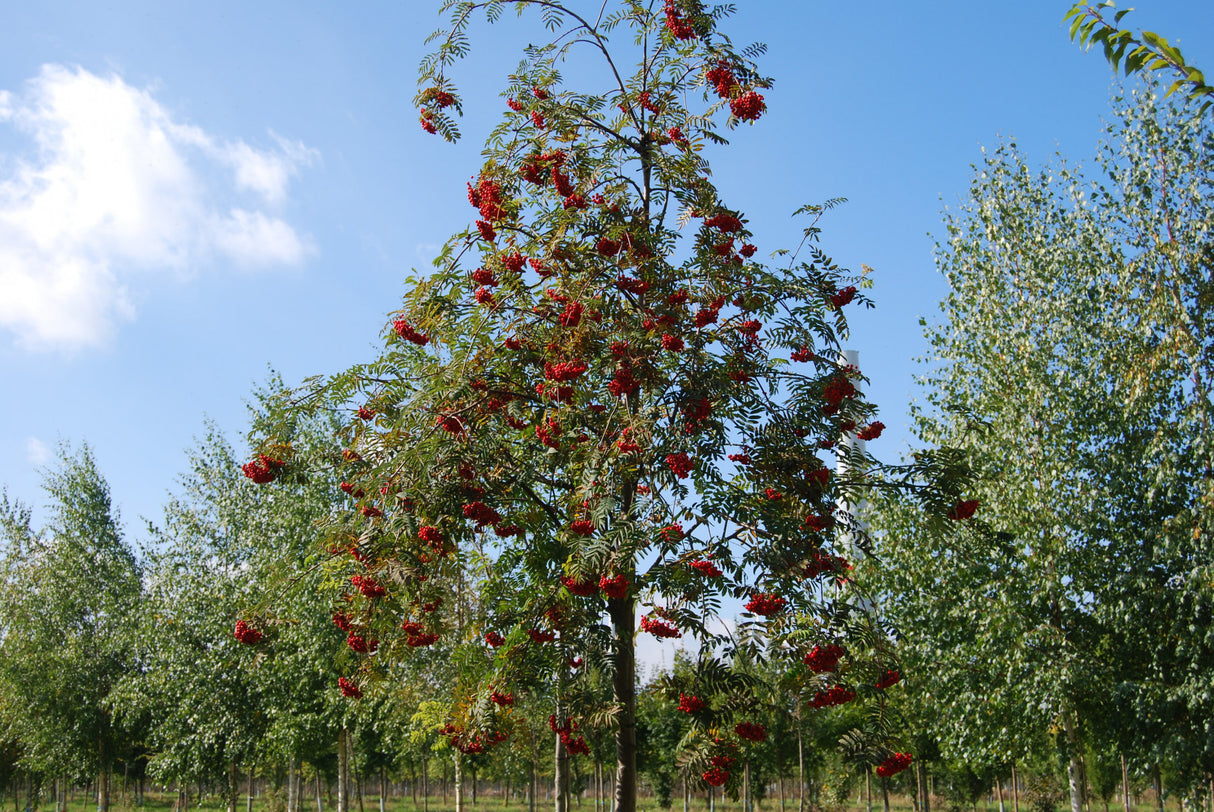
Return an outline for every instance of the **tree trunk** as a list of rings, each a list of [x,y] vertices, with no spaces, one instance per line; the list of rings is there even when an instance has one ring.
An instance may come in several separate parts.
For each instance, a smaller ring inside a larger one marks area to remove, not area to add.
[[[750,794],[751,789],[750,782],[750,764],[748,759],[744,762],[743,781],[743,787],[742,808],[743,812],[751,812],[752,808],[752,802]]]
[[[320,771],[316,770],[315,791],[317,807],[318,812],[323,812],[323,808],[321,786]]]
[[[381,767],[380,774],[379,810],[379,812],[385,812],[385,808],[387,791],[387,785],[386,772],[385,768]]]
[[[617,708],[616,753],[617,757],[614,812],[636,812],[637,779],[636,764],[636,702],[634,633],[635,629],[634,607],[630,598],[608,600],[608,612],[613,626],[614,646],[613,698]]]
[[[996,790],[998,798],[999,812],[1005,812],[1004,796],[1001,779],[997,777],[996,780]]]
[[[1122,782],[1122,795],[1124,812],[1132,812],[1131,807],[1131,799],[1128,780],[1128,773],[1126,760],[1123,753],[1120,758],[1121,762]]]
[[[1156,807],[1159,812],[1163,812],[1164,808],[1164,791],[1163,780],[1160,766],[1157,762],[1152,768],[1156,798]]]
[[[919,761],[918,766],[919,785],[921,794],[920,805],[920,812],[930,812],[931,807],[930,794],[930,784],[925,762]]]
[[[537,755],[535,751],[535,747],[533,744],[532,751],[532,756],[530,770],[528,796],[529,812],[535,812],[536,806],[537,768]]]
[[[1065,709],[1062,715],[1063,724],[1067,747],[1067,770],[1070,795],[1070,804],[1071,812],[1085,812],[1086,797],[1086,778],[1083,767],[1083,748],[1078,729],[1078,725],[1075,713],[1072,709]]]
[[[866,768],[864,793],[865,793],[866,812],[872,812],[871,778],[871,769]]]
[[[348,784],[349,774],[349,755],[346,729],[343,727],[338,729],[337,748],[337,812],[349,812],[349,788]]]
[[[97,808],[98,812],[109,812],[110,802],[109,773],[108,768],[104,763],[98,773],[97,784]]]
[[[293,754],[288,758],[287,773],[287,812],[298,812],[299,794],[298,779],[299,781],[298,769],[298,765]]]
[[[569,756],[559,733],[555,735],[554,756],[554,806],[555,812],[568,812],[569,768]],[[561,714],[560,701],[558,697],[557,712],[557,723],[558,727],[564,724]]]
[[[798,776],[798,812],[805,812],[805,793],[806,787],[804,769],[804,754],[802,720],[802,708],[800,699],[798,697],[796,714],[797,730]]]
[[[428,812],[428,802],[430,794],[430,789],[428,781],[428,760],[423,753],[422,764],[422,781],[423,803],[423,812]]]
[[[1013,812],[1020,812],[1019,807],[1019,794],[1018,779],[1015,762],[1013,761],[1011,765],[1012,794],[1013,800]]]
[[[228,812],[237,812],[237,808],[239,791],[237,766],[235,760],[230,760],[228,767],[227,806]]]
[[[888,779],[882,776],[880,780],[883,803],[883,812],[890,812],[890,802],[888,790]]]
[[[462,754],[457,750],[453,750],[454,789],[455,799],[455,808],[456,812],[464,812],[463,797],[463,787]]]

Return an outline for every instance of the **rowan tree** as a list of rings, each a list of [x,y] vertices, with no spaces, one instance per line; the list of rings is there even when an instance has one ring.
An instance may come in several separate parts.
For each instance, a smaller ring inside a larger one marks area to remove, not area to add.
[[[485,163],[466,186],[476,223],[449,240],[428,276],[414,278],[379,358],[295,394],[294,409],[339,408],[348,416],[342,456],[320,461],[340,470],[349,509],[332,520],[331,543],[352,553],[331,563],[333,577],[344,580],[351,633],[379,640],[378,650],[342,683],[352,699],[412,652],[442,644],[460,669],[445,735],[462,752],[480,752],[506,736],[515,710],[493,696],[549,687],[560,799],[562,758],[588,749],[579,730],[597,711],[609,719],[616,736],[616,808],[636,809],[636,634],[697,638],[702,649],[682,702],[696,731],[686,758],[708,784],[737,786],[735,725],[756,701],[731,661],[775,656],[799,662],[817,646],[841,646],[868,605],[849,592],[847,546],[863,537],[835,505],[874,483],[874,460],[856,451],[843,478],[830,465],[835,442],[849,431],[874,440],[882,431],[858,371],[837,361],[846,308],[865,304],[863,281],[837,266],[820,247],[817,221],[829,205],[801,208],[811,219],[798,249],[761,263],[743,212],[720,197],[711,179],[704,147],[726,143],[722,130],[760,121],[772,83],[754,64],[764,46],[736,48],[722,30],[731,9],[687,0],[625,0],[585,18],[573,4],[534,0],[513,5],[541,15],[551,40],[528,48],[502,97],[503,120],[488,137]],[[422,62],[418,98],[421,127],[453,141],[464,102],[453,79],[478,11],[495,21],[507,3],[446,2],[452,22],[432,37],[437,49]],[[816,707],[872,698],[879,664],[862,662],[867,643],[812,674]],[[306,465],[302,454],[289,459],[274,428],[266,427],[262,454],[245,473],[264,482]],[[600,709],[570,703],[587,661],[611,675],[612,701]],[[737,635],[713,623],[728,600],[746,606]],[[603,80],[589,92],[565,86],[566,64]],[[949,490],[930,483],[921,490],[938,509],[948,507]]]

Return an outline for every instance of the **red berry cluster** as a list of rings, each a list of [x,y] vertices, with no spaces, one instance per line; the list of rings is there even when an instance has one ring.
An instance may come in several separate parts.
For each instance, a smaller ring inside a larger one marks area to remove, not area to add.
[[[833,375],[828,379],[823,391],[823,399],[827,402],[823,409],[824,414],[830,415],[837,412],[843,400],[853,398],[858,394],[854,385],[845,373],[841,372]]]
[[[497,648],[504,644],[505,638],[499,633],[495,631],[489,631],[484,634],[485,641],[493,648]]]
[[[706,79],[714,86],[719,97],[727,99],[738,85],[736,78],[728,64],[723,60],[719,60],[715,66],[706,71]]]
[[[572,732],[577,729],[577,723],[567,719],[561,726],[557,724],[555,715],[550,715],[549,720],[550,729],[559,736],[561,742],[572,755],[590,755],[590,750],[583,736],[573,737]]]
[[[590,597],[596,595],[599,589],[599,579],[591,576],[584,580],[578,580],[568,576],[562,576],[560,579],[562,583],[570,593],[584,597]]]
[[[666,460],[667,465],[677,478],[681,479],[687,477],[693,466],[693,462],[685,452],[678,452],[667,455]]]
[[[386,589],[374,579],[368,576],[354,575],[350,579],[351,584],[361,592],[366,598],[376,598],[386,596]]]
[[[593,535],[596,529],[593,521],[584,519],[571,522],[570,528],[572,532],[578,535],[588,537]]]
[[[841,685],[835,685],[825,690],[817,692],[813,698],[808,703],[810,707],[818,709],[846,704],[856,698],[855,692]]]
[[[556,633],[552,631],[548,631],[532,628],[526,632],[533,642],[542,644],[553,642],[556,638]]]
[[[696,560],[687,565],[701,574],[710,577],[720,577],[723,571],[712,562],[707,560]]]
[[[357,653],[367,654],[375,652],[379,646],[379,641],[374,639],[369,640],[353,631],[350,631],[347,638],[347,644],[351,649]]]
[[[840,646],[835,644],[829,644],[825,646],[816,646],[804,656],[803,662],[813,673],[823,673],[835,671],[841,657],[845,654],[845,650]]]
[[[745,608],[749,612],[765,616],[769,616],[781,613],[786,605],[786,600],[773,593],[757,593],[752,595]]]
[[[491,701],[503,707],[513,705],[515,701],[513,693],[506,693],[504,694],[494,689],[490,697]]]
[[[429,341],[429,337],[424,334],[418,333],[413,326],[409,324],[406,320],[400,319],[394,321],[393,328],[398,336],[419,346],[425,346]]]
[[[677,0],[665,0],[664,8],[665,14],[665,25],[674,37],[681,40],[695,39],[697,35],[691,22],[683,18],[681,10],[677,6]]]
[[[824,573],[839,573],[852,569],[852,565],[840,556],[826,554],[816,550],[813,556],[803,569],[803,573],[806,578],[813,578]]]
[[[703,710],[707,707],[707,702],[697,696],[680,693],[680,698],[677,710],[686,713],[696,713]]]
[[[599,583],[599,589],[610,599],[622,600],[626,597],[630,584],[629,580],[622,574],[618,574],[609,578],[605,575],[600,578]]]
[[[476,187],[468,183],[468,199],[471,205],[478,209],[482,218],[490,223],[504,219],[505,215],[500,184],[496,181],[482,174]]]
[[[909,767],[913,759],[912,755],[907,753],[894,753],[885,759],[876,769],[877,775],[881,777],[889,777],[897,774]]]
[[[358,685],[344,677],[339,677],[338,683],[340,691],[345,697],[352,698],[361,698],[363,694]]]
[[[659,619],[656,619],[645,616],[640,620],[640,631],[649,633],[658,638],[681,638],[683,633],[671,624]]]
[[[241,466],[245,476],[258,484],[265,484],[274,480],[279,470],[285,465],[284,461],[262,454],[258,454],[256,459]]]
[[[947,518],[956,521],[961,521],[970,519],[975,513],[980,503],[978,499],[970,500],[959,500],[955,507],[947,514]]]
[[[710,769],[702,775],[703,780],[711,786],[718,787],[723,785],[728,782],[730,775],[728,769],[736,760],[732,757],[727,755],[717,755],[710,759]]]
[[[875,687],[880,690],[885,690],[899,683],[902,677],[900,673],[897,669],[891,669],[883,672],[876,682]]]
[[[764,726],[760,724],[748,722],[742,722],[735,725],[734,731],[740,738],[751,741],[758,742],[763,742],[767,740],[767,732]]]
[[[836,309],[841,308],[851,302],[858,291],[855,286],[847,286],[830,295],[830,304]]]
[[[875,421],[866,427],[862,428],[856,432],[857,438],[861,440],[874,440],[880,437],[886,426],[881,421]]]
[[[252,646],[257,644],[263,637],[262,632],[251,626],[244,620],[240,620],[236,622],[233,634],[235,639],[243,644]]]

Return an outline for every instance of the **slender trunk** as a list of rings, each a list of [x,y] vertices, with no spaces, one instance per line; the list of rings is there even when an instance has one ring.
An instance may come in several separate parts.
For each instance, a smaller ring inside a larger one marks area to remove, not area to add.
[[[455,804],[456,812],[464,812],[463,791],[462,754],[457,750],[453,750],[453,757]]]
[[[890,802],[888,790],[888,783],[887,778],[881,777],[880,781],[882,794],[883,806],[883,812],[890,812]]]
[[[1006,812],[1004,802],[1004,796],[1002,788],[1002,782],[1000,778],[996,778],[996,790],[998,798],[999,812]]]
[[[798,812],[805,812],[805,788],[806,790],[802,720],[802,704],[798,698],[796,715],[797,727],[798,780]]]
[[[315,789],[315,793],[317,808],[318,812],[323,812],[323,807],[321,789],[320,771],[316,770]]]
[[[751,789],[750,782],[750,764],[748,758],[744,764],[743,781],[743,787],[742,808],[743,812],[751,812],[752,806],[752,802],[750,794]]]
[[[1068,708],[1063,711],[1062,717],[1067,749],[1067,770],[1070,795],[1070,804],[1071,812],[1084,812],[1086,801],[1085,797],[1086,779],[1084,775],[1082,755],[1083,748],[1078,729],[1078,723],[1075,712]]]
[[[630,598],[608,600],[608,612],[613,626],[614,646],[613,700],[618,708],[616,738],[616,769],[614,809],[618,812],[636,812],[637,773],[636,768],[636,702],[634,633],[635,627],[634,608]]]
[[[690,812],[689,808],[690,806],[690,788],[686,776],[683,776],[683,812]]]
[[[97,786],[97,808],[98,812],[109,812],[110,802],[109,772],[107,767],[103,764],[98,773]]]
[[[782,769],[778,778],[778,782],[780,797],[780,808],[781,812],[785,812],[785,776]]]
[[[1156,807],[1159,812],[1163,812],[1164,808],[1164,788],[1162,774],[1160,766],[1157,762],[1152,768],[1156,798]]]
[[[553,788],[555,802],[554,806],[555,812],[567,812],[568,808],[569,768],[569,757],[560,733],[556,733],[554,748],[554,777]],[[561,692],[563,687],[558,679],[556,690],[556,710],[555,717],[557,729],[562,729],[567,722],[562,704]]]
[[[230,760],[228,767],[227,806],[228,812],[237,812],[238,797],[239,793],[238,773],[235,760]]]
[[[287,812],[299,812],[298,807],[298,766],[293,754],[288,758],[287,771]]]
[[[362,782],[357,763],[357,757],[351,753],[350,762],[354,779],[353,784],[355,793],[358,803],[359,812],[365,812]],[[351,741],[350,746],[351,751],[353,746]]]
[[[532,746],[532,756],[530,768],[530,777],[528,794],[529,812],[535,812],[536,806],[537,766],[537,755],[535,745]]]
[[[337,812],[349,812],[349,789],[348,782],[349,774],[348,769],[349,755],[346,729],[343,727],[338,729],[337,738]]]
[[[865,798],[866,812],[872,812],[871,776],[871,769],[866,768],[865,779],[865,788],[864,786]]]
[[[929,777],[925,763],[919,761],[919,781],[921,793],[921,799],[920,806],[921,812],[930,812],[931,806],[930,792],[931,788]]]
[[[1131,807],[1131,800],[1128,779],[1128,772],[1126,760],[1124,754],[1120,755],[1122,778],[1122,796],[1124,812],[1132,812]]]
[[[379,812],[385,812],[385,807],[387,791],[387,787],[386,770],[381,767],[380,774],[379,810]]]
[[[428,808],[428,804],[430,793],[430,789],[428,779],[428,760],[423,754],[422,763],[422,782],[423,812],[429,812]]]
[[[1013,812],[1019,812],[1019,792],[1018,779],[1015,762],[1013,761],[1011,765],[1012,794],[1013,802]]]

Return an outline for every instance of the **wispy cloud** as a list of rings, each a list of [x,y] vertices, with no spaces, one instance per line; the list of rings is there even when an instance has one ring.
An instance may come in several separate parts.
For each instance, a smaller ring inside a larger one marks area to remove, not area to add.
[[[178,121],[148,91],[132,87],[116,76],[101,77],[81,68],[48,65],[19,92],[0,91],[0,126],[9,125],[32,139],[31,157],[0,156],[0,326],[10,330],[19,344],[29,348],[72,348],[106,342],[121,321],[134,318],[137,293],[149,274],[168,273],[183,277],[217,257],[250,268],[300,263],[313,249],[308,239],[274,212],[286,201],[290,179],[318,156],[315,151],[270,133],[275,146],[261,150],[242,141],[219,140],[198,127]]]
[[[27,459],[32,465],[37,466],[45,465],[50,458],[50,449],[41,440],[32,436],[27,438],[26,443],[26,455]]]

